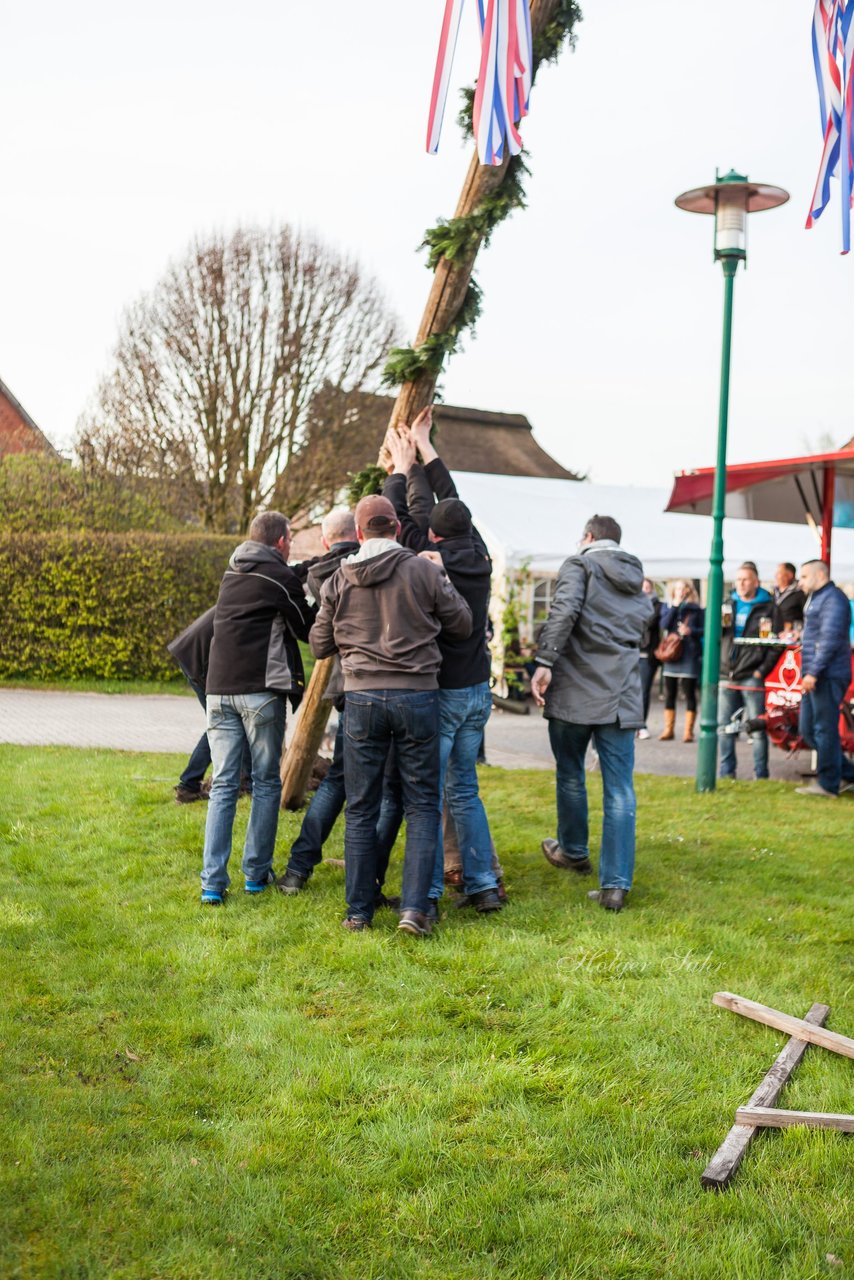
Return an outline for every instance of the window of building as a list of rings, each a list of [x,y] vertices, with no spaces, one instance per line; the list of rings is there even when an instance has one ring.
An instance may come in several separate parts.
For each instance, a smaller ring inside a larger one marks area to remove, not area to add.
[[[532,604],[532,624],[535,629],[546,621],[551,608],[555,586],[555,578],[537,578],[533,579]]]

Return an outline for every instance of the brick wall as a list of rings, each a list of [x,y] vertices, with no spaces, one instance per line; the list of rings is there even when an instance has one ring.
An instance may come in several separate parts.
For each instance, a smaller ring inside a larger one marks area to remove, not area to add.
[[[19,453],[40,453],[49,452],[51,448],[42,435],[31,426],[21,415],[17,408],[0,391],[0,456]]]

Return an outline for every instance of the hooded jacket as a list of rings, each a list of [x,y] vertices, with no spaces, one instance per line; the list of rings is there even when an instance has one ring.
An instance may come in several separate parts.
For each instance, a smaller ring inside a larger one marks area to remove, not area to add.
[[[334,543],[325,554],[312,562],[307,575],[308,589],[311,596],[319,603],[322,587],[325,582],[333,576],[344,559],[358,554],[361,545],[356,541],[343,541]],[[323,695],[324,700],[330,700],[339,712],[344,709],[344,684],[340,661],[337,655]]]
[[[470,635],[472,624],[471,610],[439,567],[388,539],[371,539],[363,543],[358,555],[345,561],[321,589],[320,609],[310,635],[311,648],[317,659],[340,653],[346,692],[383,689],[436,690],[441,655],[437,639],[441,632],[462,639]]]
[[[304,687],[304,675],[297,640],[306,640],[316,610],[307,603],[300,581],[275,549],[262,543],[247,540],[239,545],[230,558],[215,607],[214,626],[206,685],[207,694],[244,694],[271,691],[291,694],[294,701],[298,700]]]
[[[439,457],[425,467],[413,466],[407,477],[395,472],[384,483],[383,494],[393,502],[401,527],[400,542],[416,552],[428,548],[439,553],[451,583],[471,607],[473,619],[472,634],[463,640],[442,633],[438,639],[442,660],[438,687],[449,689],[467,688],[488,681],[491,673],[491,657],[487,643],[488,610],[491,587],[492,563],[481,535],[473,525],[469,533],[445,538],[431,544],[427,531],[436,493],[436,499],[455,498],[459,496],[450,472]]]
[[[643,569],[640,561],[611,540],[603,539],[584,547],[580,554],[568,558],[560,568],[553,605],[540,636],[536,664],[553,669],[552,681],[546,693],[544,716],[582,725],[616,725],[625,729],[642,727],[644,720],[639,664],[639,646],[654,609],[653,598],[642,591]]]

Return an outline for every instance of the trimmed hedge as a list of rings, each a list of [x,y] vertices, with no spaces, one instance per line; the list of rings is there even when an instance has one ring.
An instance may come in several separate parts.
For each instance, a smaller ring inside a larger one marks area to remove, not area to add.
[[[86,678],[171,679],[179,670],[164,645],[215,602],[228,559],[239,538],[193,534],[101,533],[60,530],[48,534],[0,532],[0,678],[77,679]]]

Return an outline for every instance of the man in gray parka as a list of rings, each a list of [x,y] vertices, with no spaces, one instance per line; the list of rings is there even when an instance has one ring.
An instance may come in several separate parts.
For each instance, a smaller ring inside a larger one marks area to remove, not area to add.
[[[561,565],[551,611],[540,636],[531,688],[536,702],[545,708],[551,746],[556,760],[557,838],[542,841],[543,853],[552,865],[584,875],[590,874],[585,755],[591,736],[599,756],[603,785],[603,822],[599,864],[600,889],[588,894],[607,910],[620,911],[632,882],[635,854],[634,739],[644,720],[639,661],[639,645],[652,611],[652,598],[643,592],[643,567],[638,559],[620,548],[621,528],[612,517],[595,515],[587,522],[578,552]]]

